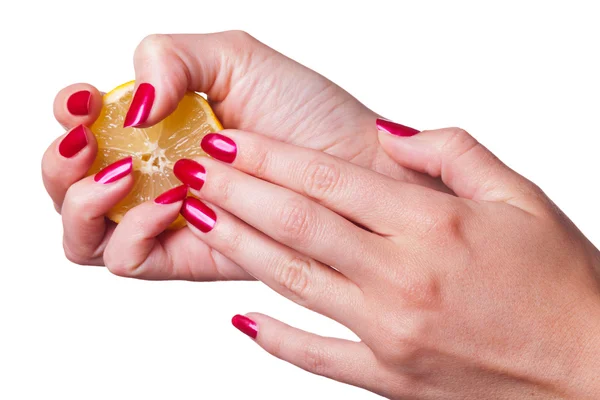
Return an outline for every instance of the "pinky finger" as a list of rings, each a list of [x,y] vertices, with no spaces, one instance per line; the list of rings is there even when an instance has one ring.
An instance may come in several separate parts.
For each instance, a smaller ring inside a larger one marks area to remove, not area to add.
[[[314,374],[326,377],[341,382],[368,389],[373,383],[377,381],[378,363],[374,355],[368,346],[362,342],[320,336],[290,326],[282,322],[262,314],[250,313],[245,316],[237,315],[232,318],[232,324],[238,329],[255,340],[257,344],[272,355]]]

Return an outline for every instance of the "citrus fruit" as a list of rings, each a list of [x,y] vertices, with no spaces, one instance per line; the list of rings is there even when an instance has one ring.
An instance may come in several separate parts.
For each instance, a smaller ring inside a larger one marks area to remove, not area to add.
[[[192,92],[186,93],[175,111],[161,122],[149,128],[123,128],[123,122],[133,96],[134,81],[119,86],[106,94],[103,99],[103,105],[100,115],[91,128],[98,142],[98,152],[94,163],[89,171],[90,175],[119,160],[131,156],[133,160],[133,171],[134,185],[127,196],[108,212],[107,217],[118,224],[128,210],[145,201],[152,200],[164,192],[182,184],[173,174],[173,166],[177,160],[184,158],[193,158],[204,154],[200,146],[202,137],[211,132],[219,131],[223,128],[205,99],[199,94]],[[185,225],[185,220],[180,216],[169,228],[177,228]]]

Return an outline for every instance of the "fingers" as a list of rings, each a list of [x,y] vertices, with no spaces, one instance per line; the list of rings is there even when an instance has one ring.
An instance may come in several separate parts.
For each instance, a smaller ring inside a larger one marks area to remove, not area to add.
[[[214,160],[204,157],[201,164],[191,160],[179,160],[174,167],[174,173],[183,182],[189,185],[194,194],[226,210],[275,240],[325,264],[332,266],[351,279],[366,275],[360,266],[372,245],[374,247],[381,238],[360,228],[326,208],[292,191],[246,174]]]
[[[173,222],[177,219],[182,202],[188,192],[186,186],[180,186],[166,192],[154,201],[142,203],[127,212],[114,231],[104,251],[104,258],[105,264],[110,271],[121,276],[137,277],[142,276],[146,279],[166,279],[171,277],[173,265],[170,254],[157,238]]]
[[[323,337],[292,327],[265,315],[252,313],[245,316],[237,315],[232,319],[232,324],[241,331],[252,338],[265,350],[276,357],[299,367],[309,372],[345,383],[365,388],[371,388],[377,380],[379,367],[376,358],[366,344],[342,339]]]
[[[99,115],[102,107],[102,94],[93,86],[88,84],[78,83],[66,87],[59,92],[56,97],[54,103],[54,113],[57,120],[66,130],[81,124],[89,127],[96,119]]]
[[[314,199],[327,208],[379,234],[386,235],[394,233],[394,226],[407,223],[390,217],[390,210],[396,209],[399,202],[406,209],[415,204],[431,198],[431,190],[415,185],[404,183],[321,152],[281,142],[258,134],[233,130],[228,130],[207,135],[202,141],[201,146],[206,153],[219,160],[231,164],[237,169],[259,178],[290,189],[306,197]]]
[[[42,175],[44,184],[58,211],[60,212],[67,189],[73,184],[86,176],[87,172],[93,163],[97,152],[97,143],[94,135],[84,125],[79,125],[74,128],[54,141],[45,152],[42,161]]]
[[[189,90],[207,93],[211,101],[218,102],[223,100],[237,80],[244,76],[244,72],[276,52],[244,33],[232,31],[205,35],[152,35],[145,38],[136,49],[134,57],[137,90],[125,121],[125,126],[150,126],[161,120],[174,111],[185,92]]]
[[[253,278],[239,266],[198,240],[189,229],[181,229],[173,231],[165,231],[178,216],[182,203],[188,192],[187,186],[179,186],[164,193],[151,202],[144,203],[128,211],[112,234],[104,251],[104,261],[107,268],[113,273],[120,276],[151,280],[179,280],[202,281],[231,280],[248,280]]]
[[[181,212],[191,229],[203,242],[237,264],[242,266],[250,274],[287,298],[301,305],[338,321],[349,327],[355,326],[359,320],[357,316],[363,307],[362,291],[339,272],[291,249],[271,239],[227,212],[212,205],[208,206],[199,200],[191,197],[185,200]]]
[[[380,142],[385,151],[395,160],[403,166],[417,171],[426,173],[433,177],[441,177],[442,181],[460,197],[476,200],[486,201],[505,202],[527,210],[532,210],[536,207],[529,195],[535,190],[535,186],[504,164],[474,138],[462,129],[452,128],[420,132],[408,127],[382,120],[378,120]]]
[[[114,226],[106,223],[104,215],[123,198],[127,195],[133,184],[132,169],[132,159],[128,158],[112,164],[97,174],[78,181],[69,188],[65,196],[62,212],[64,233],[63,242],[66,255],[71,261],[80,264],[103,265],[102,254]]]

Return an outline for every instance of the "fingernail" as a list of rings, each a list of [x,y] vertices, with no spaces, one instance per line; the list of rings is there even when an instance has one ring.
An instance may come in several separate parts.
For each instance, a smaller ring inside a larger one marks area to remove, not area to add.
[[[186,159],[180,159],[174,164],[173,171],[176,177],[183,183],[196,190],[200,190],[205,182],[206,176],[206,172],[204,167],[198,163],[192,160]]]
[[[242,332],[253,339],[256,339],[258,332],[258,328],[257,323],[245,316],[237,314],[233,317],[231,321],[234,327],[235,327]]]
[[[67,102],[67,108],[70,114],[78,116],[88,115],[89,111],[91,96],[91,91],[84,90],[73,93],[68,99]]]
[[[232,163],[236,157],[237,153],[237,147],[234,141],[223,135],[216,133],[210,133],[203,138],[201,142],[201,147],[207,154],[216,159],[228,163]]]
[[[84,148],[88,143],[86,134],[85,129],[83,125],[79,125],[71,130],[63,139],[60,143],[58,148],[59,152],[63,157],[68,158],[72,157]]]
[[[131,173],[133,165],[132,157],[127,157],[112,164],[106,167],[94,176],[94,180],[99,183],[106,184],[114,182],[126,176]]]
[[[135,127],[141,125],[147,120],[153,104],[155,96],[155,90],[154,86],[148,83],[143,83],[138,86],[125,118],[124,127]]]
[[[158,204],[171,204],[176,202],[181,201],[187,196],[188,191],[188,187],[185,185],[180,185],[165,192],[158,196],[154,201]]]
[[[407,137],[414,136],[421,131],[387,120],[381,119],[377,119],[376,124],[378,129],[400,137]]]
[[[205,233],[211,231],[215,225],[216,221],[216,215],[213,210],[212,210],[201,201],[193,197],[189,197],[184,200],[180,213],[183,217],[196,228]]]

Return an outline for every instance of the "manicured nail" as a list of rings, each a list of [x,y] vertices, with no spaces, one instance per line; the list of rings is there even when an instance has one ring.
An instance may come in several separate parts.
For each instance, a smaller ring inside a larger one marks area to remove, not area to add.
[[[180,213],[183,217],[196,228],[205,233],[211,231],[215,225],[216,221],[216,215],[213,210],[212,210],[201,201],[193,197],[189,197],[184,200]]]
[[[228,163],[232,163],[237,155],[237,147],[234,141],[223,135],[216,133],[209,133],[201,140],[201,147],[207,154],[216,159]]]
[[[256,339],[258,332],[258,328],[257,323],[245,316],[241,315],[235,315],[231,321],[234,327],[235,327],[242,332],[253,339]]]
[[[94,180],[99,183],[108,184],[116,181],[126,176],[132,172],[133,164],[132,157],[127,157],[112,164],[106,167],[95,175]]]
[[[150,83],[143,83],[139,85],[133,98],[125,118],[124,127],[135,127],[141,125],[147,120],[153,104],[155,96],[155,89]]]
[[[180,185],[165,192],[158,196],[154,201],[158,204],[171,204],[176,202],[181,201],[187,196],[188,191],[188,187],[185,185]]]
[[[192,160],[186,159],[180,159],[174,164],[173,171],[176,177],[183,183],[196,190],[200,190],[202,187],[206,179],[206,171],[204,167],[198,163]]]
[[[379,130],[387,132],[394,135],[403,137],[407,137],[414,136],[421,131],[387,120],[381,119],[377,119],[376,122],[377,127]]]
[[[63,157],[70,158],[72,157],[84,148],[88,143],[85,129],[83,125],[79,125],[71,130],[63,139],[59,145],[59,152]]]
[[[73,93],[68,99],[67,102],[67,108],[70,114],[78,116],[88,115],[90,106],[91,92],[86,90]]]

